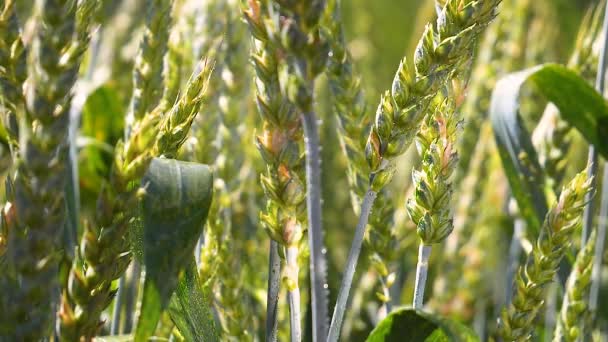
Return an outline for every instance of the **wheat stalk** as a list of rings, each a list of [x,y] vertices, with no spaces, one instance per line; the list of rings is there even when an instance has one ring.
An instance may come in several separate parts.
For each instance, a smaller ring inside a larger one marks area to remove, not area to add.
[[[325,68],[328,50],[328,44],[322,36],[319,25],[325,6],[325,0],[315,0],[300,2],[281,0],[274,0],[276,12],[269,17],[273,22],[268,24],[272,39],[287,55],[282,63],[287,74],[286,81],[282,85],[283,91],[294,105],[301,116],[306,150],[306,197],[308,217],[308,237],[310,253],[310,267],[313,333],[313,341],[322,341],[326,336],[327,331],[328,309],[326,264],[323,243],[321,195],[321,174],[320,145],[317,118],[313,107],[315,79]]]
[[[0,87],[2,114],[2,118],[4,126],[9,136],[9,144],[14,155],[17,151],[19,138],[18,133],[18,112],[23,112],[24,102],[23,86],[27,76],[27,59],[28,51],[24,44],[15,7],[15,2],[12,0],[5,0],[0,7],[0,52]]]
[[[460,127],[460,122],[454,110],[454,105],[450,100],[445,100],[435,108],[435,112],[423,126],[417,138],[417,147],[422,160],[421,169],[413,171],[414,197],[409,199],[406,206],[409,214],[417,229],[417,233],[420,238],[420,251],[417,268],[413,307],[417,309],[422,307],[428,261],[432,245],[442,242],[453,230],[453,221],[451,205],[452,189],[450,178],[455,168],[458,157],[455,147],[457,133]]]
[[[139,181],[153,157],[163,155],[170,156],[174,155],[187,138],[190,127],[204,100],[209,77],[213,68],[212,63],[204,62],[199,72],[195,73],[188,82],[184,92],[168,112],[162,114],[160,105],[131,126],[131,132],[126,142],[119,142],[115,148],[116,152],[109,181],[102,189],[99,199],[99,208],[96,222],[100,228],[86,227],[80,243],[80,255],[84,262],[85,268],[73,267],[70,273],[68,291],[64,292],[60,313],[62,337],[68,340],[77,339],[81,336],[89,338],[95,335],[99,328],[99,317],[103,309],[108,306],[114,296],[114,292],[111,288],[111,282],[123,274],[131,259],[128,234],[131,209],[136,200],[137,188],[130,187],[129,183]],[[166,15],[163,11],[168,11],[167,3],[154,2],[150,10],[149,24]]]
[[[366,136],[369,132],[372,118],[368,111],[368,107],[361,86],[361,80],[355,73],[351,58],[344,41],[339,0],[328,1],[327,14],[324,23],[325,35],[330,46],[331,52],[329,56],[327,72],[330,90],[334,99],[332,103],[334,112],[338,115],[338,132],[342,150],[348,161],[348,180],[351,187],[351,201],[355,214],[360,214],[360,205],[359,200],[364,197],[367,189],[369,170],[365,157]],[[390,299],[389,289],[394,282],[395,274],[389,270],[390,264],[395,258],[395,247],[396,239],[392,226],[392,218],[394,214],[394,207],[387,194],[383,193],[376,201],[369,220],[370,229],[367,238],[367,244],[372,252],[370,259],[372,265],[379,277],[382,288],[378,295],[379,300],[385,305],[390,313]]]
[[[265,24],[270,6],[268,2],[250,0],[243,13],[255,41],[252,50],[252,57],[256,74],[256,94],[258,111],[263,121],[262,132],[256,138],[256,145],[266,165],[266,171],[260,178],[267,200],[265,211],[259,218],[273,241],[271,243],[289,251],[290,256],[283,282],[287,284],[290,300],[290,309],[292,325],[292,341],[301,337],[301,323],[298,318],[300,309],[297,302],[299,296],[297,266],[294,262],[293,254],[297,254],[298,244],[303,235],[305,189],[302,159],[302,124],[293,104],[282,95],[279,80],[279,68],[281,56],[272,41],[270,35],[271,31]],[[269,278],[269,295],[267,307],[267,324],[266,341],[276,340],[276,311],[278,291],[278,274],[274,260],[278,255],[274,254],[275,247],[271,246]]]
[[[218,53],[221,57],[222,63],[216,67],[219,80],[216,84],[216,109],[220,122],[217,128],[217,137],[219,153],[214,164],[216,175],[220,181],[216,181],[216,201],[214,201],[208,221],[208,231],[203,248],[203,260],[200,266],[215,274],[202,276],[210,287],[214,287],[223,330],[226,338],[236,339],[240,341],[253,340],[250,330],[252,319],[249,304],[245,296],[245,288],[242,274],[236,271],[243,269],[239,259],[243,255],[236,252],[243,249],[246,242],[246,236],[238,226],[238,205],[242,200],[242,193],[244,185],[242,172],[247,172],[248,166],[241,146],[247,142],[236,137],[245,136],[241,131],[246,127],[243,123],[247,110],[246,106],[247,76],[247,41],[246,26],[239,21],[240,17],[236,15],[238,9],[231,3],[213,1],[208,4],[208,15],[213,15],[219,23],[211,21],[208,25],[213,25],[225,32],[225,36]],[[205,148],[204,140],[199,140],[200,148]]]
[[[38,23],[31,51],[29,67],[30,84],[25,97],[25,107],[19,129],[19,151],[15,161],[17,171],[9,197],[14,207],[14,213],[6,222],[10,231],[7,255],[13,279],[3,276],[3,282],[12,282],[12,288],[3,288],[2,308],[7,322],[13,325],[1,328],[13,340],[38,340],[48,334],[53,322],[53,309],[56,304],[59,282],[59,267],[61,243],[66,210],[64,201],[65,171],[71,90],[75,82],[83,50],[70,54],[70,45],[82,36],[77,35],[76,20],[77,4],[73,1],[48,0],[41,2],[37,10]],[[25,76],[25,70],[9,69],[14,86],[19,87]],[[11,58],[14,67],[20,64],[22,46],[19,41],[15,41],[16,54]],[[17,29],[13,26],[11,30],[13,35]],[[43,220],[39,213],[45,213]],[[21,96],[15,95],[14,100]]]
[[[361,215],[355,233],[348,259],[330,329],[329,341],[333,342],[338,339],[344,313],[369,214],[377,193],[389,183],[392,177],[394,160],[407,149],[418,132],[424,118],[427,114],[428,106],[438,90],[444,87],[457,73],[468,60],[475,40],[493,18],[495,9],[500,1],[496,0],[483,1],[453,0],[447,2],[438,20],[436,30],[428,24],[417,48],[414,60],[415,70],[410,69],[405,58],[401,63],[395,77],[390,95],[384,95],[377,110],[375,121],[370,132],[366,147],[366,155],[370,170],[370,184],[363,202]],[[364,213],[363,207],[369,211]]]

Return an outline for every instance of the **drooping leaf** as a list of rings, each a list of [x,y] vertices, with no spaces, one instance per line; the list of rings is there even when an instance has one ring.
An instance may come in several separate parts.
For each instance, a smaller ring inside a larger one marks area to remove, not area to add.
[[[517,202],[521,213],[532,233],[537,235],[547,210],[548,202],[546,194],[553,196],[547,185],[529,134],[523,125],[519,116],[519,92],[525,82],[532,82],[537,90],[559,109],[561,117],[580,132],[589,143],[595,145],[601,155],[608,158],[608,106],[604,98],[583,79],[574,72],[561,65],[553,64],[546,64],[508,75],[498,82],[493,92],[490,113],[498,149],[513,195]]]
[[[198,277],[198,274],[193,257],[189,266],[186,270],[178,285],[177,289],[170,302],[168,311],[173,322],[186,341],[206,341],[214,342],[219,340],[215,327],[215,323],[210,308],[208,296],[204,291],[201,283]]]
[[[410,308],[402,308],[394,311],[379,323],[367,338],[366,342],[399,342],[403,341],[416,342],[475,342],[480,340],[472,330],[459,323],[442,318],[434,315]]]
[[[206,165],[169,159],[154,158],[141,183],[145,192],[142,203],[144,260],[146,271],[141,313],[136,331],[136,341],[144,341],[154,333],[161,313],[168,305],[171,297],[178,284],[180,278],[185,276],[183,271],[188,267],[193,257],[194,248],[202,230],[211,203],[213,178],[211,171]]]

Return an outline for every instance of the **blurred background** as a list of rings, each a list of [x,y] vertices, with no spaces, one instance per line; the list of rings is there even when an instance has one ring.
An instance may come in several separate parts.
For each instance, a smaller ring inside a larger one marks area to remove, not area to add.
[[[390,87],[395,71],[404,55],[411,62],[416,45],[426,23],[436,20],[433,0],[342,0],[347,44],[367,100],[369,115],[373,115],[381,94]],[[483,331],[492,328],[496,311],[490,303],[493,296],[505,289],[493,286],[504,277],[500,268],[479,270],[480,259],[497,260],[494,266],[501,266],[512,235],[512,221],[504,212],[506,183],[494,154],[487,155],[488,168],[497,171],[483,204],[474,207],[481,212],[491,212],[482,221],[476,216],[477,229],[487,229],[492,238],[482,238],[462,249],[461,261],[456,270],[460,278],[450,286],[450,281],[437,276],[439,253],[434,253],[428,287],[431,309],[461,320]],[[80,84],[82,88],[96,89],[102,84],[116,89],[105,102],[84,106],[82,132],[112,146],[121,136],[123,114],[130,98],[131,68],[140,38],[144,9],[144,0],[104,0],[99,21],[105,25],[94,41],[100,50],[96,58],[85,63],[91,74],[91,80]],[[489,65],[493,56],[508,52],[519,57],[510,68],[499,69],[492,77],[497,78],[511,71],[546,62],[567,63],[572,54],[580,24],[586,11],[598,1],[588,0],[530,0],[525,12],[496,21],[488,31],[498,30],[523,36],[519,42],[501,41],[500,37],[486,38],[477,47],[493,50],[478,51],[474,67],[478,71]],[[346,173],[347,165],[336,134],[336,118],[331,112],[326,80],[319,82],[319,107],[322,135],[325,239],[329,257],[329,286],[330,302],[334,303],[357,217],[353,212]],[[401,157],[395,180],[388,191],[395,208],[390,246],[390,259],[381,262],[398,278],[391,290],[391,300],[395,305],[410,304],[417,251],[417,237],[404,209],[409,187],[411,171],[418,163],[417,155],[413,149]],[[343,341],[362,341],[377,322],[381,308],[377,257],[364,247],[353,290],[352,309],[347,313],[343,336]],[[98,191],[112,160],[93,148],[85,147],[79,150],[80,180],[83,211],[93,212]],[[262,312],[258,287],[265,288],[267,239],[264,234],[252,234],[257,237],[233,253],[239,253],[244,272],[251,271],[246,277],[248,296],[252,296],[256,312]],[[522,109],[530,131],[534,129],[547,103],[530,89],[527,95],[530,100]],[[585,166],[587,146],[576,136],[570,150],[566,174],[571,175]],[[243,153],[260,161],[252,145],[254,129],[244,131],[242,139],[252,149]],[[18,0],[17,4],[24,19],[31,14],[33,0]],[[241,224],[250,231],[261,231],[254,212]],[[256,175],[252,179],[251,201],[262,201]],[[484,81],[483,74],[476,78],[474,73],[467,87],[474,88]],[[263,317],[254,316],[252,325],[262,335]],[[247,122],[258,124],[256,111],[252,110]],[[601,309],[608,311],[608,299],[603,295]],[[513,6],[516,0],[503,0],[503,6]],[[181,43],[189,47],[193,42],[187,39]],[[305,331],[309,331],[310,317],[309,312]],[[205,20],[211,21],[219,19],[209,15]],[[184,20],[194,20],[190,12]],[[460,198],[458,193],[455,197],[456,207]],[[184,69],[192,68],[185,60]],[[256,210],[250,206],[246,210]]]

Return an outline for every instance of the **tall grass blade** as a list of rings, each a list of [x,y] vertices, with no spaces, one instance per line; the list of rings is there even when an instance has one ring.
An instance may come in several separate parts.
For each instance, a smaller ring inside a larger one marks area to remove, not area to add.
[[[267,296],[266,319],[266,333],[265,342],[273,342],[277,340],[278,321],[277,317],[278,303],[280,287],[280,258],[278,252],[278,243],[273,240],[270,243],[268,273],[269,273],[268,279]]]
[[[362,243],[364,238],[365,229],[374,201],[378,193],[370,189],[366,194],[361,205],[361,214],[355,232],[352,243],[353,248],[350,249],[342,281],[329,330],[329,334],[327,340],[330,342],[336,342],[339,338],[345,311],[346,311],[349,295],[356,268],[357,263],[361,250]]]

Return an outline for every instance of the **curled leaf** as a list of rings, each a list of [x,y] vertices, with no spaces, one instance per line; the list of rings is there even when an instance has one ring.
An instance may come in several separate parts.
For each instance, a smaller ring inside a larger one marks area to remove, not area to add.
[[[142,181],[143,197],[142,213],[143,217],[143,231],[144,261],[146,268],[146,274],[141,314],[136,332],[136,341],[144,341],[153,334],[162,311],[166,308],[183,272],[189,265],[193,257],[194,248],[203,228],[212,198],[212,189],[213,177],[209,168],[202,164],[155,158],[151,163],[147,172]]]
[[[493,92],[490,113],[498,149],[513,195],[517,202],[521,213],[532,233],[536,236],[540,230],[541,224],[547,212],[547,194],[553,197],[550,188],[546,183],[543,171],[540,166],[529,134],[523,125],[519,116],[519,92],[525,82],[532,82],[537,90],[559,109],[561,117],[580,132],[589,143],[594,145],[602,156],[608,157],[608,122],[608,106],[604,98],[581,77],[564,66],[553,64],[546,64],[508,75],[498,82]]]

